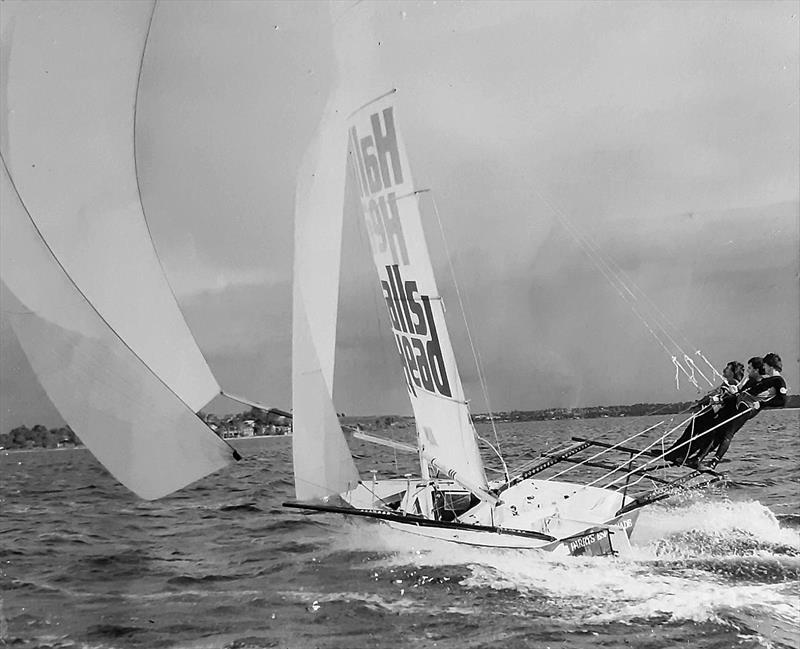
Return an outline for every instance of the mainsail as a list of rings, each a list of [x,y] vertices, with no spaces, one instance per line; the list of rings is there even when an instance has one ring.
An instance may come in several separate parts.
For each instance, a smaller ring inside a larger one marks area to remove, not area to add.
[[[419,195],[412,179],[407,155],[400,133],[393,104],[394,93],[389,93],[360,109],[350,118],[349,139],[350,157],[357,181],[374,261],[388,311],[395,344],[402,363],[406,384],[416,420],[421,454],[424,458],[470,484],[485,490],[487,482],[445,321],[442,299],[437,288],[420,216]]]
[[[158,498],[226,465],[236,454],[194,414],[220,390],[186,325],[161,269],[144,219],[136,173],[134,145],[135,110],[139,73],[153,8],[151,3],[114,3],[4,4],[2,15],[2,156],[2,230],[0,260],[4,287],[3,308],[35,373],[54,405],[88,447],[118,480],[144,499]]]

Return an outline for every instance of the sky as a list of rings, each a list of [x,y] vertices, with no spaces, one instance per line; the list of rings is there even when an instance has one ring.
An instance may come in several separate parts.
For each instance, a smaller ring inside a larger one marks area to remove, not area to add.
[[[398,118],[418,186],[430,188],[442,223],[443,239],[429,198],[421,207],[460,371],[474,411],[689,400],[697,393],[684,379],[676,391],[674,365],[647,327],[662,320],[690,354],[699,349],[718,365],[775,350],[782,356],[791,393],[800,392],[800,263],[799,2],[683,2],[679,3],[411,2],[356,6],[349,11],[375,10],[374,21],[345,44],[334,45],[334,20],[349,21],[346,1],[332,19],[327,2],[164,2],[156,8],[143,67],[137,124],[137,159],[143,202],[155,245],[188,324],[223,389],[288,410],[291,406],[291,336],[292,222],[295,176],[330,92],[341,82],[358,85],[360,75],[398,89]],[[411,412],[359,218],[347,218],[345,226],[334,398],[337,410],[350,414]],[[4,319],[0,319],[2,427],[57,421]],[[589,238],[664,314],[642,322],[569,232]],[[488,388],[488,404],[482,392],[450,270],[451,261]],[[211,410],[233,412],[236,404],[216,399]]]

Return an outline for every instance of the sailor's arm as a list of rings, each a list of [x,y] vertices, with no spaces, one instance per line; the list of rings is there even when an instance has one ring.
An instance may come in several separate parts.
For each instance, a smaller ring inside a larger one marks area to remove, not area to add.
[[[780,408],[785,406],[786,400],[787,390],[785,381],[781,375],[764,378],[749,388],[747,392],[754,396],[763,408]]]
[[[785,381],[782,376],[773,376],[768,379],[764,379],[763,383],[770,382],[770,396],[762,400],[762,407],[767,408],[780,408],[784,407],[786,403],[787,389]]]

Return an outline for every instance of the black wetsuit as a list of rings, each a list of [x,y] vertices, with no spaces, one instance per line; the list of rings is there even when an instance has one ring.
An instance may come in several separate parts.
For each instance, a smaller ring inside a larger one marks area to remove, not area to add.
[[[761,408],[780,408],[784,407],[786,402],[787,388],[784,378],[780,374],[763,378],[758,382],[746,390],[753,395],[759,395],[773,388],[775,393],[761,401]]]
[[[785,381],[781,375],[774,376],[764,377],[757,381],[749,379],[742,389],[742,398],[736,400],[735,410],[728,417],[739,414],[735,419],[718,430],[711,445],[706,452],[716,447],[715,457],[717,462],[723,458],[727,451],[733,438],[746,422],[758,415],[762,408],[780,408],[785,406],[787,389]],[[775,393],[759,401],[757,397],[773,388]],[[758,400],[760,408],[747,411],[752,406],[753,400]]]
[[[704,406],[704,410],[690,422],[680,437],[665,454],[664,459],[669,462],[684,463],[693,456],[699,460],[703,458],[713,445],[719,424],[735,414],[736,404],[736,397],[720,387],[702,399],[698,405]],[[720,396],[722,408],[716,413],[710,405],[714,396]]]

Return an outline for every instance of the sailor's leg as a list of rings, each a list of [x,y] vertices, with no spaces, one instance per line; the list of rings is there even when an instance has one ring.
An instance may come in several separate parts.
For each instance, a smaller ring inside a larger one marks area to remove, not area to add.
[[[665,455],[665,461],[681,464],[685,463],[694,452],[696,453],[698,449],[698,437],[712,426],[714,419],[714,412],[709,412],[695,416],[686,428],[681,436],[672,446]]]
[[[694,458],[697,462],[699,464],[716,445],[717,439],[713,434],[705,434],[695,441],[698,451],[694,454]]]
[[[679,439],[672,445],[663,458],[669,462],[684,462],[688,457],[691,445],[688,441],[692,438],[695,428],[695,420],[693,419],[686,428]]]
[[[708,462],[711,469],[715,468],[727,452],[727,451],[734,436],[738,430],[738,428],[734,426],[728,426],[721,438],[714,457]]]
[[[714,467],[726,454],[733,438],[748,420],[753,418],[759,412],[755,410],[749,413],[740,417],[721,429],[721,433],[719,437],[719,444],[716,451],[715,456],[712,460]]]

